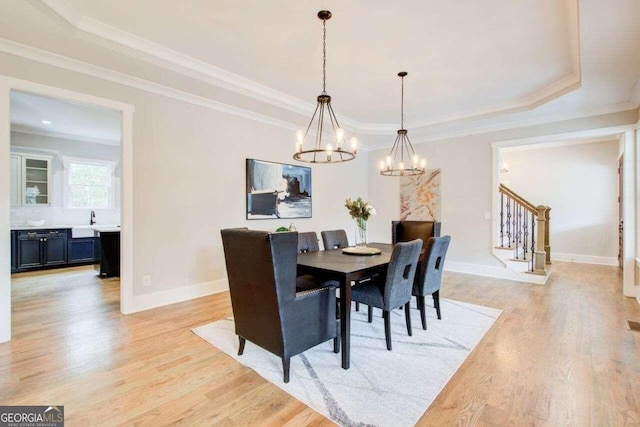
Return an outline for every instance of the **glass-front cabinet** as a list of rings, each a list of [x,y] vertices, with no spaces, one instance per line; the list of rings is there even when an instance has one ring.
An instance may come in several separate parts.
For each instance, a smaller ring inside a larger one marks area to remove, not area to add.
[[[13,206],[50,205],[51,181],[51,157],[41,155],[23,154],[11,153],[11,200]]]

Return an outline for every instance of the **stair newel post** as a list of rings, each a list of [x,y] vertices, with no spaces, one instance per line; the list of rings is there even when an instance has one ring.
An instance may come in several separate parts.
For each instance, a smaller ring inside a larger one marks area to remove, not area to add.
[[[550,212],[551,208],[548,206],[546,206],[545,217],[546,228],[545,231],[545,239],[544,248],[546,255],[546,264],[551,264],[550,243],[549,237],[550,223]]]
[[[542,274],[546,274],[545,266],[546,262],[545,242],[546,230],[546,213],[547,207],[540,205],[536,207],[537,213],[537,223],[538,227],[537,234],[537,238],[534,257],[534,273]]]
[[[504,205],[504,193],[500,192],[500,205],[501,203],[500,210],[500,240],[501,238],[500,247],[504,247],[504,222],[503,224],[504,219],[503,215]]]

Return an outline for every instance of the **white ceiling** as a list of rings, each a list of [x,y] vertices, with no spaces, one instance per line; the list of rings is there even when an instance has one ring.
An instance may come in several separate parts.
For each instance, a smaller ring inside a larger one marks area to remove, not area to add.
[[[170,0],[32,0],[28,2],[1,0],[0,28],[1,37],[193,93],[202,97],[255,112],[298,127],[306,125],[321,87],[322,26],[315,13],[327,7],[335,14],[327,24],[327,91],[333,98],[333,106],[345,127],[358,134],[372,147],[391,143],[375,135],[393,134],[399,125],[400,82],[396,72],[409,71],[405,84],[405,124],[416,142],[459,134],[638,108],[640,97],[640,0],[616,0],[616,6],[597,0],[531,0],[518,2],[505,0],[438,2],[406,0],[401,3],[378,0],[291,1],[225,0],[191,0],[187,3]]]
[[[87,104],[77,103],[64,100],[16,91],[11,91],[10,108],[11,129],[15,131],[39,134],[94,143],[100,143],[119,146],[121,137],[121,121],[119,112]],[[43,120],[50,121],[52,124],[42,124]]]

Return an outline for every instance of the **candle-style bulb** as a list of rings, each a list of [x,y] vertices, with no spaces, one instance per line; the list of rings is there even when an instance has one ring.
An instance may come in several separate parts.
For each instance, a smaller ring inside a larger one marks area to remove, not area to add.
[[[383,171],[385,167],[385,163],[384,161],[380,161],[380,170]]]
[[[352,151],[355,153],[357,149],[358,141],[359,140],[355,137],[353,137],[350,139],[351,147]]]
[[[304,132],[300,130],[296,132],[296,136],[298,144],[301,145],[302,145],[304,138]]]
[[[326,145],[327,161],[331,162],[332,150],[332,146],[331,144],[328,144]]]

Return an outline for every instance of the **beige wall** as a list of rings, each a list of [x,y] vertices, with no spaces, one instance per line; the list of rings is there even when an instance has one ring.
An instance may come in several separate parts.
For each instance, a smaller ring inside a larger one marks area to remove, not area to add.
[[[534,126],[491,133],[418,144],[414,147],[419,155],[428,158],[428,168],[438,168],[442,170],[441,181],[442,233],[451,235],[452,239],[447,262],[465,266],[498,267],[503,266],[492,254],[492,223],[495,219],[485,220],[485,213],[493,214],[492,199],[495,190],[492,183],[493,174],[492,143],[502,141],[529,138],[631,124],[637,122],[637,111],[621,113]],[[369,154],[369,198],[380,214],[369,227],[371,237],[375,240],[390,241],[390,222],[399,217],[399,184],[397,178],[381,177],[377,171],[379,162],[387,153],[389,149],[372,151]]]
[[[245,221],[245,159],[249,157],[291,164],[295,138],[292,131],[224,113],[8,55],[0,54],[0,70],[6,75],[131,104],[135,107],[133,153],[133,228],[134,244],[133,287],[134,295],[148,294],[203,283],[224,281],[225,271],[220,235],[220,228],[242,226],[273,230],[280,225],[288,226],[291,220]],[[313,167],[313,218],[294,221],[300,231],[352,227],[352,222],[343,206],[344,198],[367,194],[366,170],[367,154],[362,151],[355,161],[337,165],[319,165]],[[144,275],[152,275],[152,287],[142,287],[142,281]]]
[[[617,257],[618,253],[618,140],[612,141],[523,150],[503,150],[502,159],[509,168],[509,172],[500,175],[502,182],[514,191],[535,205],[542,204],[551,207],[550,237],[552,259],[618,265]]]

